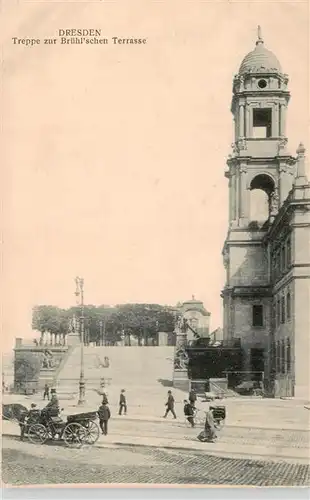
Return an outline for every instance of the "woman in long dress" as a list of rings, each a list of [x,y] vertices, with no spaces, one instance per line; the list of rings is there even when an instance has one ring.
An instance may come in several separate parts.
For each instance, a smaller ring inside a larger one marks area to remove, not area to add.
[[[198,439],[203,442],[214,442],[217,437],[215,430],[216,429],[213,414],[213,412],[210,408],[209,410],[206,414],[206,418],[204,430],[198,435]]]

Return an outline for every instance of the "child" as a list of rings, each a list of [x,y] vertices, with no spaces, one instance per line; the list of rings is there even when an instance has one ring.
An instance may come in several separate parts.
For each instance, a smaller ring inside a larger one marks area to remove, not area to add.
[[[186,400],[184,400],[184,414],[191,425],[193,428],[194,426],[194,409],[192,405]]]

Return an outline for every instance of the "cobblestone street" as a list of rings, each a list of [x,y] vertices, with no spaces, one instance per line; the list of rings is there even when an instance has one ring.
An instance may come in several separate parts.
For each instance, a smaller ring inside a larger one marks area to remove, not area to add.
[[[304,465],[247,460],[243,459],[231,459],[209,456],[202,452],[188,451],[162,450],[147,447],[141,448],[130,447],[125,449],[117,448],[89,448],[78,450],[72,450],[56,445],[37,446],[27,443],[20,443],[17,439],[4,437],[3,442],[3,481],[8,484],[17,485],[30,484],[83,483],[137,483],[235,485],[276,486],[301,486],[309,485],[309,467]]]

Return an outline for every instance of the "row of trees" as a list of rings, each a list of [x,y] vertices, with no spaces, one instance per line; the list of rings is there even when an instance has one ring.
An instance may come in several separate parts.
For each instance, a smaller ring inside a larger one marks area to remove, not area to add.
[[[175,309],[171,307],[154,304],[125,304],[113,307],[88,305],[84,306],[85,343],[94,342],[98,345],[107,344],[113,345],[125,337],[127,338],[127,344],[130,345],[133,337],[137,339],[139,345],[142,345],[142,338],[145,343],[156,339],[158,331],[170,333],[174,331],[178,315]],[[42,305],[33,308],[32,325],[33,329],[39,331],[42,335],[47,332],[56,335],[66,335],[71,330],[77,327],[81,314],[81,307],[73,307],[69,309],[63,309],[53,306]]]

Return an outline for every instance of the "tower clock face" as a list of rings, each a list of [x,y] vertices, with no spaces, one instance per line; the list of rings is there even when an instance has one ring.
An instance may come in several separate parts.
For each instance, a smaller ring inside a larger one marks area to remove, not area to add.
[[[263,89],[267,87],[267,83],[266,80],[262,79],[260,79],[257,84],[260,89]]]

